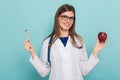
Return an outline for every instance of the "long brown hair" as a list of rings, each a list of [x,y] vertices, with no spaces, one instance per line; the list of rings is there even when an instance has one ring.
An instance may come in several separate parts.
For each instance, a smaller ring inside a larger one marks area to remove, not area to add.
[[[70,29],[69,30],[69,35],[71,38],[71,42],[74,47],[78,48],[82,48],[83,44],[83,40],[82,37],[77,34],[75,30],[75,10],[73,6],[67,4],[63,4],[65,5],[60,6],[57,11],[55,15],[54,23],[54,27],[52,32],[51,33],[47,38],[54,35],[54,36],[50,44],[50,48],[54,42],[59,38],[60,32],[60,26],[58,20],[58,16],[63,13],[67,11],[72,11],[74,15],[74,21]],[[75,39],[76,38],[77,38],[81,45],[78,45]],[[45,39],[46,39],[46,38],[45,37]]]

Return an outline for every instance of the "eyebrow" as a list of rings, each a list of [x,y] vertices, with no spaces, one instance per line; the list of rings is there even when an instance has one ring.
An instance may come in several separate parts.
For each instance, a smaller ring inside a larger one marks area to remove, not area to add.
[[[65,16],[69,17],[74,18],[74,16],[69,16],[64,14],[59,16]]]

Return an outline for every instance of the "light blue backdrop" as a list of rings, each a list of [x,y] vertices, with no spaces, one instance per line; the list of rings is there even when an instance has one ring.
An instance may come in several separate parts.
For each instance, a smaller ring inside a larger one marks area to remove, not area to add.
[[[104,49],[100,52],[99,57],[100,61],[96,67],[92,70],[88,76],[84,77],[84,80],[120,80],[120,45],[120,14],[120,1],[118,0],[0,0],[0,80],[47,80],[48,77],[43,79],[38,74],[30,63],[29,60],[30,54],[26,51],[25,51],[23,47],[23,43],[26,38],[24,31],[27,28],[31,37],[31,41],[34,46],[37,53],[39,55],[41,47],[42,40],[50,33],[53,27],[54,17],[56,11],[59,6],[65,3],[66,3],[70,4],[74,6],[76,10],[77,21],[76,22],[76,31],[84,38],[88,52],[88,56],[91,54],[93,46],[94,46],[98,32],[103,31],[107,32],[108,36],[108,43]]]

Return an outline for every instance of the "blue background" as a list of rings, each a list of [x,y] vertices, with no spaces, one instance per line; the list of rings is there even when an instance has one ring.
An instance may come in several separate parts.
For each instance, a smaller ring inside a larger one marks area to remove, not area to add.
[[[26,51],[24,50],[23,45],[24,40],[25,41],[26,37],[24,31],[26,29],[28,29],[31,37],[31,41],[34,46],[38,56],[39,55],[40,55],[41,44],[44,38],[51,32],[53,28],[54,18],[55,13],[58,7],[66,3],[70,4],[74,6],[76,10],[76,31],[83,37],[86,44],[87,49],[88,53],[88,57],[90,55],[95,44],[98,32],[103,31],[107,32],[108,36],[108,43],[104,49],[100,52],[99,57],[100,61],[94,69],[88,75],[84,77],[84,80],[120,80],[120,46],[119,48],[120,42],[120,1],[118,0],[0,0],[0,80],[47,80],[48,78],[49,77],[43,78],[41,78],[33,67],[29,61],[30,54]]]

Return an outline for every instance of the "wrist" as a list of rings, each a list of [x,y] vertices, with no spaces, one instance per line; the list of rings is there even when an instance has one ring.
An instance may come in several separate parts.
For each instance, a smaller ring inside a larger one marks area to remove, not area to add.
[[[97,57],[99,52],[100,51],[94,50],[93,49],[92,55],[95,57]]]
[[[31,52],[32,59],[34,59],[36,55],[35,51]]]

